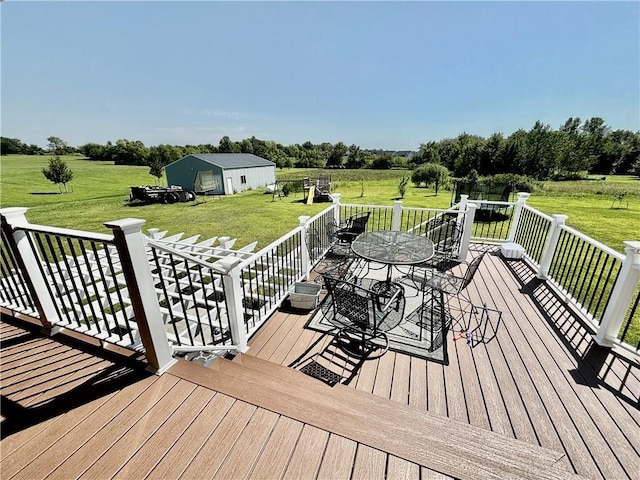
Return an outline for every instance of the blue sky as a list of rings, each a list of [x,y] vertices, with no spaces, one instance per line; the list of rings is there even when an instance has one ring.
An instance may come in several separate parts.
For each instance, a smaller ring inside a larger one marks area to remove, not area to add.
[[[44,146],[49,135],[59,136],[72,145],[126,138],[143,141],[147,145],[217,143],[224,134],[237,141],[253,135],[287,145],[306,141],[357,144],[364,148],[417,149],[422,142],[456,136],[463,132],[487,136],[496,131],[508,135],[519,128],[530,129],[537,119],[557,129],[569,116],[601,117],[614,129],[640,130],[640,2],[79,2],[22,2],[7,0],[1,4],[1,135]]]

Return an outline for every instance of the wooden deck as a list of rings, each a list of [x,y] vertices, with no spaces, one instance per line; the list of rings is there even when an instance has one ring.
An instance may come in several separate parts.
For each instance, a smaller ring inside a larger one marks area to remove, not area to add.
[[[449,334],[447,366],[391,351],[378,360],[347,362],[341,356],[328,357],[350,381],[332,387],[285,366],[300,358],[331,349],[331,337],[303,328],[310,316],[278,311],[251,341],[249,353],[207,368],[182,361],[161,378],[146,374],[141,363],[61,336],[47,339],[26,324],[6,317],[1,324],[1,478],[65,478],[521,478],[640,478],[639,364],[621,355],[594,347],[589,336],[562,303],[522,262],[506,262],[492,249],[470,287],[475,300],[505,313],[494,338],[473,347]]]

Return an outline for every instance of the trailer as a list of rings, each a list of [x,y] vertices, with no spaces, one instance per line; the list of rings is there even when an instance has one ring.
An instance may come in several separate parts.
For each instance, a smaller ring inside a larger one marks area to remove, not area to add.
[[[131,187],[131,192],[129,200],[130,204],[141,203],[160,203],[171,204],[181,202],[195,201],[196,197],[195,192],[187,190],[180,186],[175,186],[163,187],[146,185],[148,186],[141,186]]]

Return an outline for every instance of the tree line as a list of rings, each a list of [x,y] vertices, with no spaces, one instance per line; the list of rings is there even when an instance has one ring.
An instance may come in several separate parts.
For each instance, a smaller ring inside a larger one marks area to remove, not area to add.
[[[500,132],[487,137],[463,133],[456,137],[421,144],[417,152],[399,152],[365,149],[355,145],[348,146],[342,142],[314,144],[310,141],[286,146],[270,140],[263,140],[252,137],[235,142],[225,135],[218,144],[145,146],[141,141],[122,139],[104,144],[88,143],[78,147],[71,147],[58,137],[48,137],[48,150],[32,145],[26,145],[19,140],[2,137],[1,152],[7,154],[80,153],[91,159],[113,161],[117,164],[140,165],[150,166],[152,175],[161,176],[162,167],[188,154],[207,153],[251,153],[272,161],[279,167],[372,169],[415,168],[425,164],[441,165],[457,177],[463,177],[472,172],[485,176],[503,173],[529,176],[539,180],[577,178],[584,173],[607,174],[615,173],[640,175],[640,131],[612,130],[599,116],[583,121],[573,116],[556,130],[538,120],[530,130],[519,129],[506,137]]]

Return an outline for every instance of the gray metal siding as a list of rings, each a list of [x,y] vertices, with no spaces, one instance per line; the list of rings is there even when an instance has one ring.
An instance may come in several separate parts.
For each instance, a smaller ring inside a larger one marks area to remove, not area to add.
[[[194,183],[197,172],[201,170],[208,171],[213,170],[215,174],[222,179],[223,176],[220,168],[193,156],[189,155],[181,159],[166,166],[165,171],[168,185],[178,185],[189,190],[194,190]],[[224,191],[211,192],[217,194],[222,194]]]
[[[275,172],[275,167],[271,166],[267,166],[265,167],[259,167],[243,168],[224,170],[223,174],[225,190],[228,188],[228,182],[227,178],[231,178],[233,188],[233,192],[225,191],[226,194],[236,193],[251,189],[261,188],[267,185],[275,183],[276,179]],[[241,182],[243,175],[246,179],[246,184]]]
[[[168,185],[178,185],[189,190],[193,190],[196,175],[199,170],[209,171],[213,170],[215,174],[220,176],[220,183],[224,191],[216,191],[211,193],[220,194],[229,194],[241,192],[250,189],[261,188],[267,185],[275,183],[276,179],[275,166],[250,167],[229,169],[224,170],[217,166],[203,160],[193,155],[189,155],[177,161],[173,162],[165,167],[165,171],[167,179]],[[231,178],[232,187],[232,191],[229,191],[227,178]],[[246,176],[246,184],[241,182],[241,176]]]

